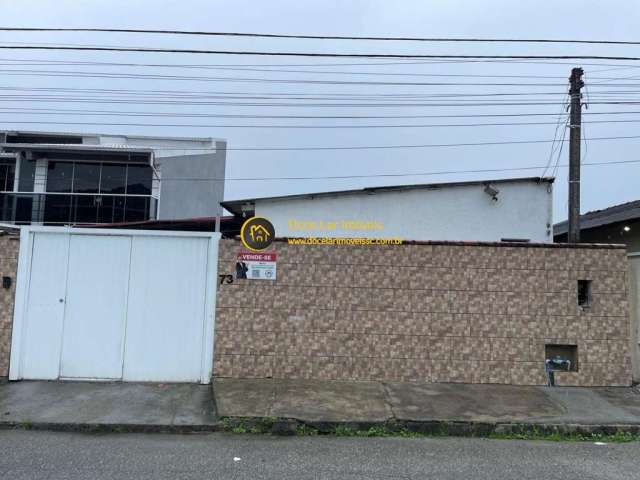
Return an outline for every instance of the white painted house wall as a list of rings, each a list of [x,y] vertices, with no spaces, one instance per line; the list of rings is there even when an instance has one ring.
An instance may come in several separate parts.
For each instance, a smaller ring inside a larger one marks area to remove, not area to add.
[[[255,199],[255,215],[269,219],[274,224],[277,237],[337,237],[398,238],[405,240],[494,241],[499,241],[504,238],[528,239],[533,242],[552,242],[552,184],[548,182],[516,182],[492,183],[499,191],[497,202],[484,192],[484,184],[449,185],[438,188],[420,188],[401,190],[344,193],[333,195],[306,196],[274,199]],[[343,221],[382,222],[383,230],[363,230],[337,229],[332,231],[290,228],[290,220],[309,222],[338,222]]]

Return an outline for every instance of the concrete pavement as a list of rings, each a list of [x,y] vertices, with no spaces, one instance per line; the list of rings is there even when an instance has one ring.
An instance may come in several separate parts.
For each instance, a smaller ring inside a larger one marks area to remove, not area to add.
[[[155,480],[194,479],[276,479],[280,480],[335,479],[345,480],[382,479],[455,479],[494,480],[498,479],[545,480],[627,480],[636,477],[638,464],[638,443],[597,445],[593,443],[494,440],[467,438],[389,438],[301,437],[291,438],[251,435],[236,435],[221,433],[191,435],[135,434],[102,435],[54,432],[0,431],[0,477],[15,480],[57,479],[74,480],[124,480],[150,478]]]
[[[609,388],[531,387],[500,385],[390,383],[259,379],[215,379],[212,386],[181,384],[155,384],[27,381],[0,383],[0,427],[16,427],[59,430],[90,431],[179,432],[214,431],[242,424],[244,430],[256,427],[260,430],[291,435],[302,422],[329,433],[339,426],[366,430],[375,425],[391,428],[406,428],[427,434],[486,435],[492,432],[510,433],[535,429],[546,432],[583,433],[614,433],[619,429],[640,435],[640,392],[629,388]]]
[[[82,430],[94,430],[175,431],[214,430],[218,424],[210,386],[186,384],[153,384],[74,382],[21,381],[0,384],[0,426],[20,425],[25,427]]]
[[[214,383],[214,392],[219,415],[233,417],[273,417],[292,418],[307,422],[383,422],[387,421],[416,422],[448,421],[486,423],[490,424],[515,422],[543,424],[616,425],[640,425],[640,393],[630,388],[586,388],[464,384],[430,384],[261,379],[216,379]]]

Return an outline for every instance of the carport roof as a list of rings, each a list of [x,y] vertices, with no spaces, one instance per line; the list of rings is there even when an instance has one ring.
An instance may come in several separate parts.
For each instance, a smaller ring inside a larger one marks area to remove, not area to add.
[[[580,230],[585,230],[628,220],[640,219],[640,200],[637,200],[617,205],[604,209],[588,212],[580,216]],[[559,235],[567,233],[568,229],[568,221],[564,221],[554,225],[554,235]]]

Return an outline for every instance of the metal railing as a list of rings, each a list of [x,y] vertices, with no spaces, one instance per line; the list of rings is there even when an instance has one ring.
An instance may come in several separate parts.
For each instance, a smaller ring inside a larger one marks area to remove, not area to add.
[[[0,192],[0,223],[29,224],[34,223],[51,225],[97,224],[147,220],[155,217],[156,199],[150,195],[101,194]]]

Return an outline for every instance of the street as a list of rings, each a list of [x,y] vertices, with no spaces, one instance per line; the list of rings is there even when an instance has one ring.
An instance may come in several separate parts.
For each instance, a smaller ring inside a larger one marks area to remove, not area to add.
[[[597,445],[593,443],[566,443],[455,438],[357,438],[335,437],[280,437],[228,434],[163,435],[159,434],[86,434],[33,431],[0,431],[0,478],[21,479],[165,479],[387,479],[399,478],[408,479],[430,478],[439,479],[563,479],[629,479],[637,475],[640,447],[637,443]]]

